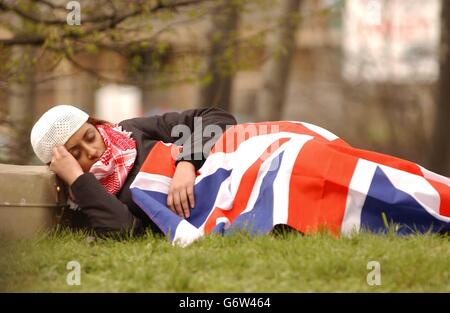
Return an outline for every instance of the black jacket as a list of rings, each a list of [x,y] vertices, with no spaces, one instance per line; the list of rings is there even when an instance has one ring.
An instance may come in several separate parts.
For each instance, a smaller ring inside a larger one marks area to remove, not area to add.
[[[135,178],[149,152],[157,141],[169,143],[183,144],[183,151],[177,162],[184,160],[191,162],[196,169],[200,169],[206,158],[201,154],[201,160],[197,160],[199,155],[194,155],[200,145],[202,146],[214,137],[193,136],[184,138],[171,135],[172,128],[177,125],[186,125],[193,135],[194,130],[201,131],[208,125],[217,125],[223,130],[229,125],[236,125],[236,120],[232,115],[222,110],[215,108],[202,108],[180,112],[171,112],[161,115],[125,120],[119,123],[124,130],[131,131],[136,142],[137,156],[133,167],[129,173],[123,186],[116,196],[109,193],[104,188],[90,172],[82,175],[72,184],[71,189],[77,203],[82,210],[76,211],[66,209],[62,219],[62,224],[74,228],[87,228],[94,231],[98,234],[105,234],[129,232],[140,233],[147,227],[151,227],[154,232],[161,232],[158,228],[133,201],[129,187]],[[201,117],[201,129],[199,121],[196,117]]]

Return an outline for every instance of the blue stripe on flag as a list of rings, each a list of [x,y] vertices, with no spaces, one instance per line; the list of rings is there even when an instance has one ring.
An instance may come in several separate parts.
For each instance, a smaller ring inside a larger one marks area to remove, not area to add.
[[[449,227],[450,223],[446,223],[434,217],[429,213],[409,194],[395,187],[380,167],[378,166],[371,183],[361,214],[361,229],[369,230],[375,232],[382,232],[386,233],[388,230],[385,225],[383,214],[384,213],[389,224],[397,225],[396,233],[400,235],[405,235],[414,233],[437,232]]]
[[[195,204],[194,208],[190,210],[190,217],[186,220],[193,225],[198,228],[202,225],[207,218],[210,212],[213,208],[219,189],[221,185],[226,178],[230,176],[232,170],[226,170],[222,168],[219,168],[212,174],[202,179],[199,183],[194,186],[194,190]]]
[[[169,209],[166,204],[167,194],[162,193],[153,191],[142,190],[138,188],[131,188],[132,197],[134,202],[149,216],[151,220],[157,224],[157,225],[165,235],[169,235],[171,242],[174,238],[175,232],[178,225],[181,221],[183,219]]]
[[[273,227],[274,192],[273,188],[275,179],[279,171],[280,166],[283,157],[284,151],[283,151],[271,161],[270,168],[263,179],[259,191],[258,197],[251,211],[244,213],[237,217],[228,231],[232,231],[238,229],[244,229],[253,235],[267,233],[271,231]]]

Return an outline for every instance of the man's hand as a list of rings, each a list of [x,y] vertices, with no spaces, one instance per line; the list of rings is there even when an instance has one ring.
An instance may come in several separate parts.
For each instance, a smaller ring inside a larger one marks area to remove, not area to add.
[[[194,191],[194,184],[196,176],[195,171],[194,165],[189,162],[185,161],[180,161],[177,166],[170,186],[167,200],[167,204],[170,209],[182,217],[188,218],[190,214],[189,210],[195,206]]]
[[[67,151],[65,147],[61,145],[53,148],[52,153],[52,160],[50,164],[50,169],[70,186],[77,178],[83,174],[83,170],[82,170],[80,165],[74,157]]]

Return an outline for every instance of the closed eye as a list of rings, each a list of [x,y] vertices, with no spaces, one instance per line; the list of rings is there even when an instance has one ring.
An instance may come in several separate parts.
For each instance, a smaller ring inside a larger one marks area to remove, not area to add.
[[[95,132],[92,130],[88,130],[85,134],[84,139],[88,142],[93,142],[96,136],[95,137]]]
[[[80,151],[77,149],[71,149],[70,152],[74,158],[78,160],[80,156]]]

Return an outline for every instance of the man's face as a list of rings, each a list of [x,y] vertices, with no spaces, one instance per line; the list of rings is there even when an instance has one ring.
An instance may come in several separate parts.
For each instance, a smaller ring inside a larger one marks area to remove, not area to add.
[[[81,167],[84,172],[88,172],[93,164],[98,161],[104,152],[106,148],[103,140],[99,132],[95,126],[89,123],[84,123],[79,130],[72,135],[69,139],[64,146],[74,157],[79,163]]]

